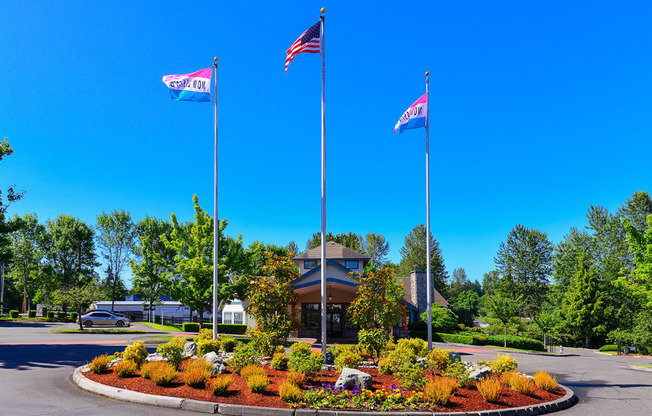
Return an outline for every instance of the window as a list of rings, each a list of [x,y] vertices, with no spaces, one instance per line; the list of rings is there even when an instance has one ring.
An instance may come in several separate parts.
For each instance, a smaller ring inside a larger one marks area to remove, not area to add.
[[[234,312],[233,315],[234,316],[233,321],[234,324],[243,324],[243,313],[241,312]]]
[[[348,259],[345,263],[345,267],[349,269],[358,269],[359,265],[358,261],[348,261]]]
[[[313,269],[317,267],[317,261],[313,261],[315,260],[311,261],[304,261],[304,268],[307,269]]]
[[[230,324],[233,323],[232,318],[232,312],[224,312],[222,323],[226,324]]]

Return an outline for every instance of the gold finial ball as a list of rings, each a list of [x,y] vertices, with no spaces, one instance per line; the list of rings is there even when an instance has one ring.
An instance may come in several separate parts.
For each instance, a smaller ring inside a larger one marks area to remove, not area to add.
[[[218,57],[215,57],[214,60],[216,63],[218,61]]]
[[[425,74],[427,76],[429,76],[429,71],[426,71]]]
[[[325,8],[322,7],[321,9],[321,13],[325,13]]]

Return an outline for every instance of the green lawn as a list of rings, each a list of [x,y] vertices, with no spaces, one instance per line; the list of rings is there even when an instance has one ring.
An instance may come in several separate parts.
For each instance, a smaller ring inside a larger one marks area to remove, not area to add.
[[[528,352],[532,352],[548,354],[556,354],[545,351],[531,350],[525,349],[521,349],[510,347],[506,347],[490,345],[483,345],[482,347],[486,348],[490,348],[508,350],[519,351]]]
[[[152,323],[144,321],[139,321],[139,323],[141,323],[155,329],[160,330],[173,332],[177,332],[182,331],[182,327],[177,325],[167,324],[163,324],[163,327],[161,327],[161,324]]]

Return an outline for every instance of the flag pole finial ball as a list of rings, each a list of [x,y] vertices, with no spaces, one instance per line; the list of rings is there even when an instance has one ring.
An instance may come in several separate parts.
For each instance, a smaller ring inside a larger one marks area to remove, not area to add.
[[[214,61],[217,62],[218,61],[218,57],[214,57]]]
[[[321,13],[325,13],[325,8],[322,7],[321,9]]]
[[[426,71],[425,74],[427,76],[429,76],[429,71]]]

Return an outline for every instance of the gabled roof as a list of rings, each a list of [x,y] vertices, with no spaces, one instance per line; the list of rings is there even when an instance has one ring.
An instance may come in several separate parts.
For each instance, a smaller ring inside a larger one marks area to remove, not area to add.
[[[347,259],[368,261],[371,258],[332,241],[326,242],[326,259],[335,259],[342,260]],[[317,260],[321,259],[321,245],[301,254],[294,257],[293,260],[311,260],[315,259]]]

